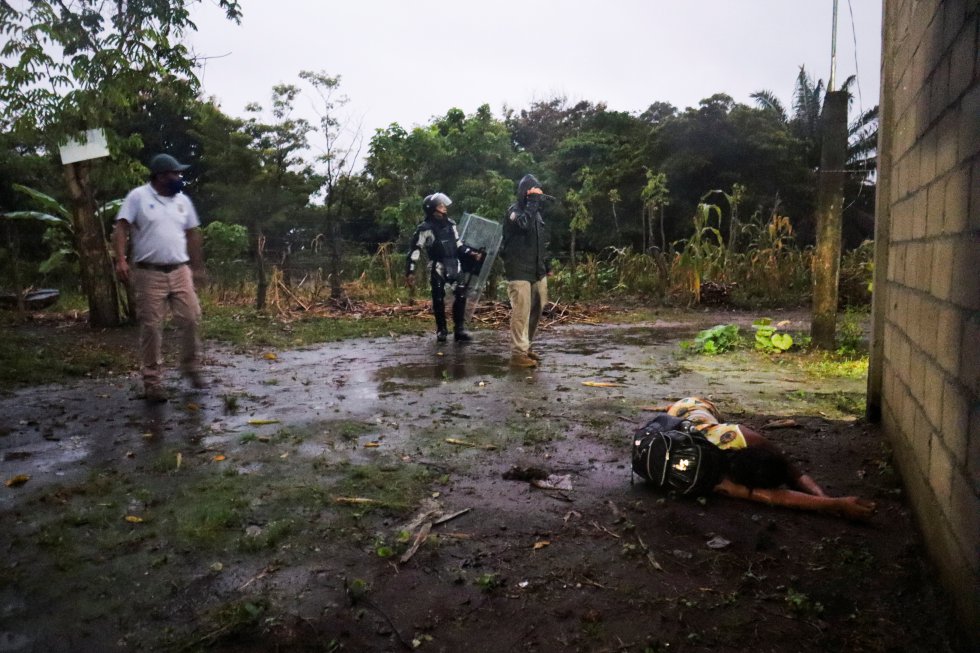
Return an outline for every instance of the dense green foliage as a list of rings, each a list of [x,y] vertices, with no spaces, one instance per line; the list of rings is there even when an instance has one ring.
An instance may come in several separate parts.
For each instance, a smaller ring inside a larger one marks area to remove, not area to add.
[[[710,281],[731,289],[731,299],[752,303],[800,303],[808,294],[819,111],[824,87],[801,69],[791,116],[767,90],[754,95],[757,106],[742,104],[720,92],[683,111],[659,100],[638,114],[611,110],[605,104],[553,98],[495,116],[487,104],[468,115],[454,107],[424,125],[405,127],[395,122],[371,135],[365,147],[359,134],[349,141],[338,117],[340,77],[300,70],[295,81],[271,88],[267,107],[254,101],[245,120],[227,116],[211,101],[196,96],[193,63],[178,42],[182,30],[189,29],[183,9],[166,17],[157,10],[166,3],[146,3],[146,14],[116,13],[93,2],[82,2],[74,15],[43,2],[4,18],[11,39],[0,62],[22,57],[18,66],[0,63],[10,93],[0,93],[0,119],[6,128],[0,136],[0,216],[47,211],[34,196],[13,190],[18,183],[67,206],[57,155],[44,129],[72,98],[85,101],[59,125],[59,135],[98,123],[109,126],[111,156],[92,165],[92,190],[97,205],[121,197],[146,174],[141,164],[162,149],[191,164],[188,189],[209,229],[209,255],[219,264],[244,259],[241,282],[254,279],[259,307],[277,269],[287,283],[313,278],[330,286],[332,298],[367,270],[357,262],[369,257],[384,264],[384,283],[400,277],[398,256],[420,216],[421,197],[439,190],[454,198],[453,215],[469,212],[500,220],[514,197],[517,178],[532,171],[556,200],[547,206],[557,290],[572,298],[623,293],[701,302],[701,284]],[[71,246],[42,224],[0,218],[0,286],[61,285],[73,279]],[[846,191],[845,234],[851,249],[871,235],[874,188],[867,172],[874,162],[875,110],[854,120],[852,146],[854,173]],[[862,294],[870,258],[860,254],[851,264],[853,295]],[[45,81],[61,92],[30,91],[41,104],[26,106],[22,91]],[[46,29],[61,47],[36,53],[34,45]],[[317,122],[298,117],[299,104],[316,106]],[[135,37],[116,46],[113,35],[128,27]],[[239,18],[238,2],[221,1],[231,19]],[[56,253],[67,265],[40,268]],[[147,50],[144,43],[156,39],[160,47]],[[112,217],[101,217],[106,232]]]

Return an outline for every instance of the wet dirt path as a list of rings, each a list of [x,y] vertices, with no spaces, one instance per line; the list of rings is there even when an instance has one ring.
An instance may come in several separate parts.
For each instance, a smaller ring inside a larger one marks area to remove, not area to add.
[[[176,376],[169,378],[170,402],[150,407],[137,397],[139,382],[133,377],[23,390],[0,399],[0,476],[30,475],[27,484],[0,492],[0,509],[9,528],[0,538],[7,565],[0,579],[0,651],[107,650],[268,650],[287,641],[287,650],[399,650],[401,638],[426,650],[611,650],[652,650],[647,625],[629,621],[629,604],[660,617],[663,650],[699,650],[681,614],[705,599],[705,586],[753,595],[732,605],[730,634],[700,632],[698,641],[715,650],[743,650],[727,639],[756,631],[748,622],[760,605],[794,596],[804,609],[829,595],[819,583],[797,590],[808,563],[834,538],[864,565],[867,527],[773,510],[705,510],[700,504],[659,500],[629,478],[629,440],[648,408],[688,394],[710,395],[735,418],[797,416],[802,428],[775,435],[834,492],[858,489],[884,455],[875,434],[835,408],[835,397],[861,397],[863,380],[814,380],[792,365],[773,365],[750,352],[717,358],[683,357],[677,343],[708,324],[666,320],[641,325],[558,327],[541,334],[537,348],[545,359],[538,370],[510,369],[506,333],[479,331],[475,343],[438,345],[430,335],[348,341],[308,349],[240,354],[209,344],[206,392],[189,392]],[[884,541],[867,556],[904,557],[918,545],[894,486],[878,482],[867,489],[888,516]],[[380,552],[389,546],[404,554],[403,525],[426,504],[448,513],[469,511],[438,529],[407,564],[397,565]],[[513,466],[535,466],[568,477],[572,490],[547,493],[500,477]],[[818,650],[796,647],[805,613],[770,632],[771,650]],[[761,564],[782,590],[745,589],[746,575],[762,578]],[[863,625],[896,608],[876,598],[858,619]],[[715,554],[704,549],[704,540],[723,533],[736,549]],[[897,611],[931,616],[928,593]],[[657,580],[658,592],[636,595],[637,571]],[[336,504],[337,497],[386,501],[386,509]],[[889,582],[918,583],[919,570],[910,568]],[[854,574],[856,562],[833,559],[840,574]],[[829,627],[813,647],[841,642]],[[878,596],[882,589],[876,576],[861,591]],[[835,458],[849,452],[848,466],[835,468]],[[360,604],[351,582],[366,587]],[[687,568],[694,549],[700,572]],[[616,385],[589,388],[589,380]],[[840,579],[827,571],[828,587]]]

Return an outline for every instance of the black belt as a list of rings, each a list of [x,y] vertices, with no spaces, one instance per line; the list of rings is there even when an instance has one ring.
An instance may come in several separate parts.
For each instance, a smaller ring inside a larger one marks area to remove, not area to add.
[[[168,273],[188,264],[186,262],[171,264],[156,264],[144,262],[138,262],[135,264],[137,268],[151,270]]]

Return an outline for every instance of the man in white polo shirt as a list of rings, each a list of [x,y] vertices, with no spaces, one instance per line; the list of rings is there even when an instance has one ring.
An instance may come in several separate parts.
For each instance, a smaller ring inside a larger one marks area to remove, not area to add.
[[[195,388],[206,387],[200,371],[200,351],[199,330],[201,311],[194,283],[204,279],[204,271],[199,218],[190,199],[182,193],[183,183],[182,172],[188,168],[169,154],[157,154],[149,163],[149,182],[129,192],[118,213],[113,236],[116,274],[122,282],[133,282],[140,325],[140,352],[145,399],[152,402],[164,402],[168,397],[162,385],[162,327],[168,305],[181,333],[181,370]],[[132,247],[127,258],[127,244]]]

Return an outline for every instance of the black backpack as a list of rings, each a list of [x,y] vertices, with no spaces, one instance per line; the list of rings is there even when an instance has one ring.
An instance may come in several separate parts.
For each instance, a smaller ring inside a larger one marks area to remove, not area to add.
[[[695,430],[690,422],[661,412],[634,433],[632,452],[632,468],[634,472],[657,487],[674,491],[681,495],[703,496],[709,494],[720,480],[725,468],[724,452]]]

